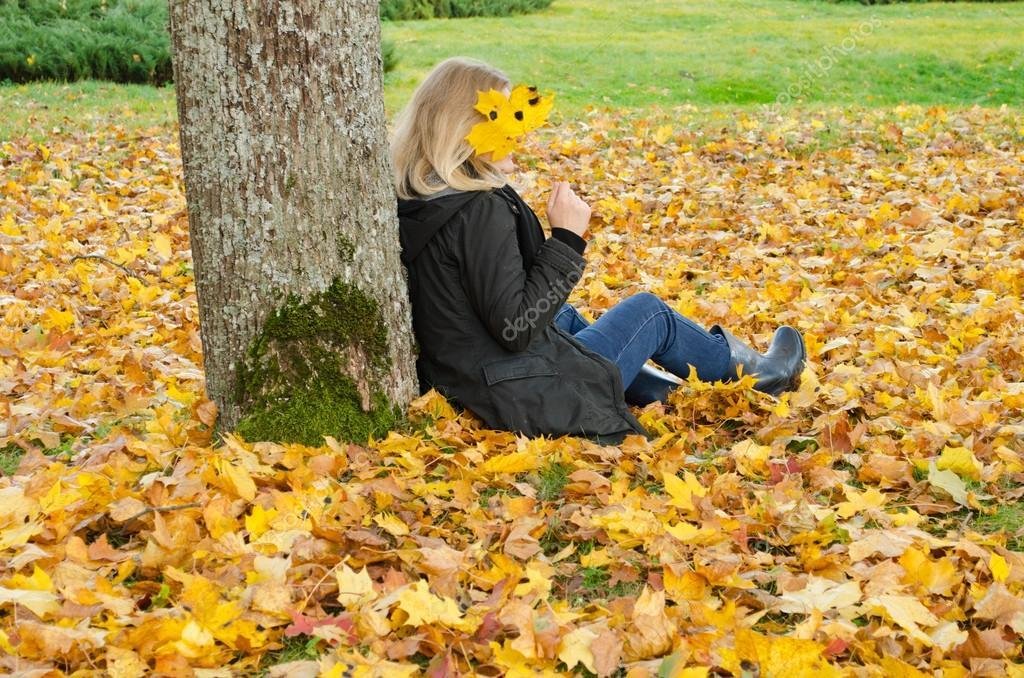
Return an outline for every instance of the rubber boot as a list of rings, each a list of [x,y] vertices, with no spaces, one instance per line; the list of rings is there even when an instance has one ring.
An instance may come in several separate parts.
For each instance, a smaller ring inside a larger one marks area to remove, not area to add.
[[[799,387],[800,379],[806,360],[806,349],[801,335],[794,327],[782,326],[777,329],[767,352],[762,355],[741,341],[735,335],[715,324],[710,331],[725,336],[731,352],[729,372],[732,377],[730,381],[736,380],[737,368],[742,365],[742,374],[752,374],[758,377],[754,389],[777,396],[783,392],[795,390]]]
[[[628,404],[636,406],[643,406],[656,401],[666,402],[668,393],[683,382],[680,378],[664,370],[645,364],[625,391],[625,398]]]

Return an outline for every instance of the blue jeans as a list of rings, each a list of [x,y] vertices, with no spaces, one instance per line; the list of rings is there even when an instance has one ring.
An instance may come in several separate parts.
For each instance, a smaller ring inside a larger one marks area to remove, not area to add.
[[[688,377],[691,365],[696,371],[698,378],[704,381],[725,380],[729,375],[731,353],[724,335],[707,331],[669,306],[654,294],[644,292],[635,294],[616,304],[590,325],[571,304],[564,304],[553,320],[556,326],[571,334],[585,346],[613,362],[619,367],[625,388],[631,383],[647,360],[651,359],[666,370],[684,379]]]

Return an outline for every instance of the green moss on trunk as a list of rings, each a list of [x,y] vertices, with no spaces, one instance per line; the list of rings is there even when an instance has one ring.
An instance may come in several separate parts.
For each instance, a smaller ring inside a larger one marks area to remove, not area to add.
[[[372,435],[380,437],[397,425],[400,418],[400,411],[389,407],[386,397],[377,392],[370,412],[363,412],[359,395],[352,380],[338,378],[335,384],[317,384],[312,387],[295,388],[291,395],[250,414],[239,422],[236,432],[248,441],[269,440],[279,442],[296,442],[312,446],[323,445],[323,435],[330,435],[340,440],[363,443]]]
[[[335,279],[328,289],[304,300],[292,294],[267,319],[263,328],[250,345],[236,383],[236,397],[244,412],[236,431],[247,440],[265,440],[321,445],[325,434],[352,442],[365,442],[370,435],[382,435],[399,423],[401,413],[375,385],[390,377],[387,329],[382,320],[377,302],[354,286]]]

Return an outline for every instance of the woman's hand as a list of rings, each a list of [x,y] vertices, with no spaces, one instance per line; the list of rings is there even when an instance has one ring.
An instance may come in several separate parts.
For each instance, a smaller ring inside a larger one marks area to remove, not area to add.
[[[547,204],[547,212],[548,220],[552,228],[562,228],[570,231],[581,237],[587,232],[592,209],[578,196],[571,189],[568,182],[561,181],[555,183]]]

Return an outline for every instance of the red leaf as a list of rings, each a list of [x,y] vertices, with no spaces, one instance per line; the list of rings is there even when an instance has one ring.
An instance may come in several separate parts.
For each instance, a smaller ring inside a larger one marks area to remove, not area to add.
[[[824,654],[829,657],[835,657],[844,653],[848,649],[849,645],[846,641],[840,638],[833,638],[824,650]]]
[[[355,642],[359,639],[354,632],[354,625],[349,615],[331,616],[318,619],[306,616],[296,612],[291,612],[293,623],[284,629],[285,637],[292,637],[300,635],[312,635],[315,628],[330,625],[336,626],[346,632],[350,642]]]
[[[424,674],[426,678],[453,678],[458,676],[456,665],[450,653],[446,652],[435,656]]]

